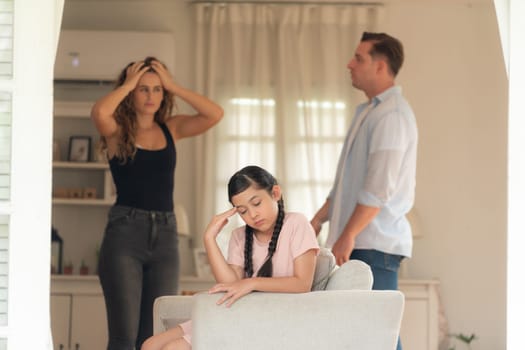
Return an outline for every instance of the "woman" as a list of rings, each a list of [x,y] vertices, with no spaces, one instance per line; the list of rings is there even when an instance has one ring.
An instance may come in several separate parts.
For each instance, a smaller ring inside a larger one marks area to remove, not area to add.
[[[176,223],[173,211],[174,174],[176,163],[176,151],[175,144],[178,140],[200,134],[219,122],[223,115],[222,108],[205,97],[176,84],[164,65],[154,58],[148,57],[143,61],[130,63],[120,74],[116,88],[96,102],[92,108],[91,117],[101,136],[103,149],[106,153],[117,192],[116,202],[110,210],[99,257],[99,276],[105,299],[108,324],[108,350],[126,350],[139,349],[145,339],[152,335],[152,308],[155,297],[177,293],[179,261]],[[197,111],[195,115],[171,115],[176,95]]]

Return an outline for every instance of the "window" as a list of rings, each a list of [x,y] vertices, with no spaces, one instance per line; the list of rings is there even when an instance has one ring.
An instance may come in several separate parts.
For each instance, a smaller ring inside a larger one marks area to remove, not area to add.
[[[322,100],[298,101],[292,105],[292,111],[284,118],[277,118],[278,103],[272,98],[261,99],[245,97],[231,98],[225,107],[225,113],[228,117],[220,125],[217,156],[216,212],[227,211],[227,183],[234,171],[250,164],[262,166],[276,176],[283,187],[287,210],[300,212],[311,217],[323,203],[331,188],[341,148],[347,129],[347,110],[345,102]],[[229,233],[234,228],[244,224],[237,215],[222,232]],[[224,254],[229,235],[224,233],[217,238]],[[325,239],[327,233],[324,229],[320,239]]]

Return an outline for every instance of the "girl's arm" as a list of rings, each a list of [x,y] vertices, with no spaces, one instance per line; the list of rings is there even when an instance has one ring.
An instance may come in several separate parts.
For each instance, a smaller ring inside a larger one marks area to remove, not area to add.
[[[167,69],[159,61],[152,61],[152,68],[158,73],[164,88],[183,100],[196,110],[198,113],[194,115],[176,115],[168,119],[167,124],[175,139],[176,140],[200,134],[204,132],[220,121],[223,115],[223,110],[220,106],[204,96],[175,84]]]
[[[217,215],[216,214],[209,224],[204,234],[204,244],[212,271],[217,282],[222,283],[229,283],[234,282],[242,278],[243,274],[242,268],[238,266],[229,265],[225,259],[217,243],[216,238],[222,229],[227,223],[229,218],[237,212],[237,208],[233,208],[225,212]]]
[[[115,135],[118,130],[118,126],[114,118],[114,114],[118,106],[123,100],[136,86],[141,77],[149,67],[142,67],[143,62],[139,61],[128,67],[126,73],[126,79],[123,84],[100,99],[93,105],[91,112],[91,117],[97,129],[102,136],[107,137]]]
[[[311,249],[294,259],[294,275],[289,277],[273,277],[267,278],[261,277],[247,278],[231,283],[225,283],[217,284],[209,290],[210,293],[225,292],[224,296],[218,300],[217,305],[226,302],[226,306],[231,306],[236,300],[253,291],[293,293],[301,293],[310,291],[313,281],[316,262],[316,249]]]

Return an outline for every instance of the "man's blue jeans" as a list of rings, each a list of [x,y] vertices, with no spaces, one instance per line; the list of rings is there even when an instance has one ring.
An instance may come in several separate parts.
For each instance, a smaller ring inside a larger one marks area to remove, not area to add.
[[[368,264],[371,268],[374,278],[372,290],[398,290],[398,272],[401,261],[404,257],[399,255],[394,255],[374,250],[354,249],[351,254],[350,259],[360,260]],[[401,341],[398,339],[397,350],[402,350]]]

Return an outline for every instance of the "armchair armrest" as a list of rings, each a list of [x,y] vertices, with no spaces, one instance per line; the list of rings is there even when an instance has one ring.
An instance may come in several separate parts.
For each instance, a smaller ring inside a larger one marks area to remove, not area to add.
[[[153,329],[155,335],[190,319],[193,305],[193,296],[175,296],[171,295],[169,296],[163,296],[156,298],[153,308]]]

